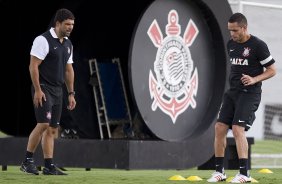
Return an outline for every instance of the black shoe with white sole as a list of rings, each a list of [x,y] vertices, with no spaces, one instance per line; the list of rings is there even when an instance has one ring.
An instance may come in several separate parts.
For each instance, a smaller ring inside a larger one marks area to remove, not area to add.
[[[48,167],[43,168],[43,172],[41,172],[45,175],[67,175],[67,174],[63,172],[55,166],[54,165],[49,168],[46,168]]]
[[[27,161],[22,162],[20,169],[20,170],[29,174],[38,175],[39,175],[39,172],[37,168],[34,163],[34,161],[31,157],[30,159],[25,160]]]

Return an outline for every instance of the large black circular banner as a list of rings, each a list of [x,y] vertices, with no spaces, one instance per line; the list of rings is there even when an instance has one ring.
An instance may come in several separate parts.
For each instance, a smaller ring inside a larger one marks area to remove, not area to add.
[[[143,119],[152,132],[161,139],[171,141],[180,141],[199,136],[207,130],[213,128],[211,125],[215,120],[221,101],[222,94],[226,88],[227,64],[225,45],[228,38],[228,33],[226,28],[228,19],[231,14],[231,10],[227,1],[223,1],[217,0],[213,1],[163,0],[156,0],[146,9],[140,19],[133,36],[131,45],[129,70],[131,82],[131,88],[136,104]]]

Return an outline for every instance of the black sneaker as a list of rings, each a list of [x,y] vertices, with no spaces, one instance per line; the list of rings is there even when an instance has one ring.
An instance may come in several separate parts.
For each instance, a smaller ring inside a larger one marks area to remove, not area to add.
[[[48,167],[43,168],[43,172],[41,172],[45,175],[67,175],[67,174],[59,170],[57,167],[53,166],[49,168],[46,168]]]
[[[31,157],[31,159],[27,159],[26,161],[22,162],[20,169],[20,170],[29,174],[39,175],[38,169],[37,168],[34,163],[34,161]]]

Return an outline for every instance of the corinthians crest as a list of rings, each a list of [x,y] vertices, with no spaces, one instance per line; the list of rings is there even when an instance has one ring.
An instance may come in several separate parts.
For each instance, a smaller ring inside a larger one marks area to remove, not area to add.
[[[182,37],[180,36],[181,32],[181,27],[178,23],[178,14],[176,10],[171,10],[168,15],[168,23],[166,26],[166,36],[164,39],[162,33],[156,20],[152,22],[147,32],[153,44],[158,49],[154,63],[154,69],[155,77],[151,69],[149,73],[149,85],[150,95],[153,100],[151,107],[154,112],[159,107],[165,114],[169,115],[173,123],[175,123],[178,116],[186,110],[190,106],[195,109],[196,105],[196,102],[194,98],[197,94],[198,84],[198,77],[197,68],[194,69],[193,62],[189,48],[193,43],[199,32],[194,22],[190,19]]]

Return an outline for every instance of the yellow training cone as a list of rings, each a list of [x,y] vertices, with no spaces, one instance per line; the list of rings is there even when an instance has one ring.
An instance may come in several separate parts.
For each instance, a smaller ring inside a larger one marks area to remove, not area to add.
[[[226,179],[226,183],[227,181],[228,183],[231,182],[234,177],[230,177]]]
[[[190,176],[186,179],[190,181],[199,181],[203,180],[203,179],[197,176]]]
[[[262,169],[257,172],[261,173],[273,173],[271,170],[267,169]]]
[[[258,183],[258,181],[253,178],[251,178],[251,182],[254,183]]]
[[[172,176],[168,179],[171,180],[186,180],[183,176],[179,175],[175,175],[173,176]]]

